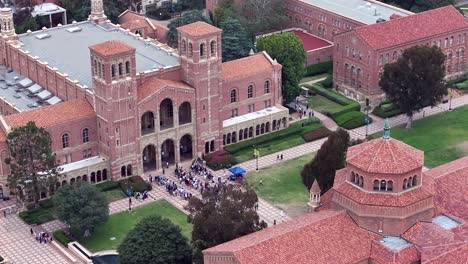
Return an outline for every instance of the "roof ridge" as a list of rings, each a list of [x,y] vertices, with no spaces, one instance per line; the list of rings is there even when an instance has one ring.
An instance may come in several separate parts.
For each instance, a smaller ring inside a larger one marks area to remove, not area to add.
[[[369,161],[369,164],[366,169],[367,169],[368,172],[369,170],[375,161],[375,159],[380,155],[374,155],[371,161],[370,163]],[[384,143],[379,144],[379,146],[376,152],[374,153],[377,153],[375,154],[380,153],[380,151],[385,142],[385,140],[381,139],[379,140]]]

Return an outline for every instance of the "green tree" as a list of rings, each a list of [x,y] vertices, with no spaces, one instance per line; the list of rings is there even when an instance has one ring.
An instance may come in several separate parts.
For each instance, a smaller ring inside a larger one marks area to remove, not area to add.
[[[401,7],[401,8],[415,12],[421,12],[449,5],[452,5],[456,2],[453,0],[383,0],[384,3],[387,3]]]
[[[350,137],[347,131],[346,131],[341,128],[329,135],[328,139],[322,145],[313,160],[305,165],[301,173],[302,180],[308,189],[310,189],[314,181],[317,179],[323,194],[333,186],[335,175],[335,171],[345,167],[346,154],[350,141]]]
[[[223,29],[222,36],[222,49],[223,61],[228,61],[238,59],[247,56],[249,52],[253,47],[253,44],[247,33],[241,23],[236,19],[228,18],[223,22],[221,24],[221,28]]]
[[[177,29],[178,27],[193,23],[199,21],[203,21],[207,23],[212,24],[210,20],[204,16],[202,12],[200,11],[192,11],[184,14],[180,17],[173,19],[168,25],[169,30],[166,35],[169,47],[170,46],[176,48],[178,44],[178,36]]]
[[[282,89],[283,99],[288,103],[294,100],[300,93],[299,82],[303,77],[305,72],[306,54],[302,41],[292,33],[284,33],[280,34],[275,34],[268,36],[258,38],[256,46],[258,51],[266,51],[272,58],[277,60],[283,66],[282,73]]]
[[[447,86],[444,79],[445,75],[445,56],[441,49],[435,46],[414,46],[404,51],[402,55],[396,62],[385,65],[383,74],[379,82],[381,89],[386,93],[386,97],[403,112],[408,116],[407,128],[411,128],[414,113],[420,111],[423,106],[429,105],[434,106],[442,100],[447,93]]]
[[[238,14],[245,27],[248,29],[253,36],[263,33],[283,29],[285,24],[289,22],[287,15],[286,16],[287,12],[285,6],[287,1],[281,0],[245,0],[245,4],[238,7]]]
[[[46,192],[49,187],[55,185],[59,176],[56,162],[56,158],[51,149],[51,138],[49,133],[43,128],[38,128],[34,122],[29,122],[24,126],[15,128],[8,134],[7,143],[9,149],[10,157],[4,160],[10,167],[11,173],[8,177],[8,182],[11,189],[22,188],[27,192],[31,193],[33,200],[27,202],[34,202],[37,207],[41,192]]]
[[[234,0],[223,0],[218,3],[218,4],[215,10],[214,11],[213,17],[214,25],[218,27],[220,27],[221,23],[223,23],[226,19],[230,18],[234,18],[236,17],[237,9],[236,11]]]
[[[265,222],[260,220],[258,215],[254,207],[258,200],[256,193],[250,189],[243,191],[238,186],[231,185],[213,188],[202,194],[202,199],[192,197],[189,201],[187,208],[190,213],[189,217],[189,221],[193,223],[192,240],[194,263],[203,263],[203,259],[202,250],[206,249],[251,233],[261,230],[267,226]]]
[[[152,264],[160,264],[171,263],[178,264],[191,263],[191,248],[188,243],[187,238],[182,235],[180,228],[167,219],[162,218],[159,216],[148,216],[143,219],[129,232],[124,240],[119,246],[117,250],[119,252],[118,263],[135,264],[145,263]]]
[[[63,6],[67,11],[67,18],[70,20],[82,21],[87,20],[90,13],[91,7],[90,0],[61,0]],[[114,23],[118,23],[118,17],[122,12],[126,10],[128,6],[121,4],[119,5],[121,2],[113,0],[104,0],[104,11],[107,17]]]
[[[76,231],[86,237],[99,225],[104,223],[108,220],[109,214],[109,209],[107,200],[102,192],[99,191],[96,187],[85,182],[77,182],[73,185],[68,185],[62,186],[54,196],[53,201],[58,218],[71,226],[72,230]]]

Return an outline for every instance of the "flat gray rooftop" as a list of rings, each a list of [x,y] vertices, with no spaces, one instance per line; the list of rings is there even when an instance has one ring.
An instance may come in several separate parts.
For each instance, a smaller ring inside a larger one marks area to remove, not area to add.
[[[10,104],[14,104],[14,106],[22,112],[32,110],[37,108],[27,106],[36,103],[37,107],[41,107],[38,103],[37,105],[38,98],[32,97],[32,98],[27,96],[28,93],[26,88],[24,91],[14,91],[18,89],[18,88],[15,83],[20,81],[25,78],[15,71],[7,72],[7,67],[0,65],[0,97],[3,97],[5,101],[9,102]],[[16,85],[7,85],[7,81],[11,84],[15,84]],[[15,77],[17,77],[17,81],[15,81]]]
[[[404,248],[413,245],[401,237],[393,236],[385,236],[384,238],[380,240],[381,245],[382,244],[393,251],[396,252]]]
[[[72,80],[77,80],[82,84],[92,88],[91,66],[89,46],[112,40],[119,40],[135,48],[136,48],[136,64],[137,72],[147,71],[160,67],[170,67],[178,65],[178,58],[163,50],[153,45],[147,45],[145,41],[140,40],[122,30],[117,29],[107,24],[103,26],[97,26],[90,22],[84,22],[50,29],[45,32],[39,31],[28,34],[19,35],[19,39],[24,45],[21,49],[30,51],[31,55],[38,56],[40,61],[47,61],[51,67],[56,67],[61,73],[67,73]],[[73,27],[80,27],[81,31],[72,34],[66,30]],[[50,38],[40,39],[36,38],[36,36],[44,33],[50,34]]]
[[[320,8],[340,15],[368,25],[371,24],[375,24],[379,18],[389,21],[391,15],[396,14],[402,16],[406,16],[413,13],[408,11],[385,5],[377,1],[355,0],[301,0],[310,5],[316,6]]]
[[[456,227],[460,225],[461,224],[457,221],[445,215],[440,215],[438,216],[433,218],[432,221],[433,223],[438,225],[445,229],[451,229]]]

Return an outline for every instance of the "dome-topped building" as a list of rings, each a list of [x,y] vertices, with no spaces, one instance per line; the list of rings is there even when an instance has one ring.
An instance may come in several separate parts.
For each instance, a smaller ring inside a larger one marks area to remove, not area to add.
[[[347,168],[339,173],[347,179],[341,184],[334,187],[333,203],[336,208],[346,208],[357,224],[364,228],[385,234],[398,235],[402,233],[418,221],[431,219],[433,214],[433,198],[431,193],[422,186],[422,170],[424,162],[424,153],[400,141],[390,138],[389,124],[387,119],[385,125],[383,138],[377,139],[349,148],[347,156]]]

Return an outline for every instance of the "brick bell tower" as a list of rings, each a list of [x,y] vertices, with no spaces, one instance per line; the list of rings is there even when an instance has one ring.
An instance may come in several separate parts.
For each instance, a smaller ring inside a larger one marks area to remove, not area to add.
[[[1,8],[0,11],[0,51],[1,49],[0,56],[0,63],[6,65],[11,65],[11,62],[8,62],[8,58],[6,46],[8,41],[17,39],[17,34],[16,36],[15,29],[13,19],[13,12],[11,8]]]
[[[88,20],[89,20],[97,24],[100,24],[106,21],[107,21],[107,17],[104,12],[104,7],[103,0],[91,0],[91,12],[88,18]]]
[[[196,22],[178,28],[178,43],[181,68],[183,81],[195,88],[196,92],[196,125],[197,141],[196,146],[198,155],[207,154],[219,150],[222,143],[222,139],[223,121],[220,116],[221,105],[222,73],[221,34],[222,30],[203,22]]]
[[[138,126],[136,118],[136,103],[137,94],[135,49],[122,42],[114,40],[95,45],[90,47],[91,59],[91,64],[95,97],[95,109],[97,116],[98,126],[99,154],[109,158],[111,166],[112,176],[114,179],[133,175],[137,170],[138,163],[137,160],[138,146],[136,140],[138,133]]]

